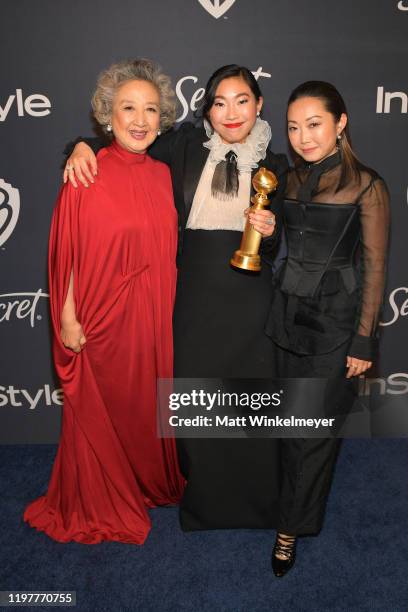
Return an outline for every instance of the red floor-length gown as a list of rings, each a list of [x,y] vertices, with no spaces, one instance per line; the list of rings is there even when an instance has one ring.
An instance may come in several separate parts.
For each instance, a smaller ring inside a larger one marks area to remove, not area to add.
[[[51,312],[54,330],[54,353],[56,368],[64,390],[62,434],[47,493],[30,504],[23,517],[29,524],[61,542],[74,541],[92,544],[107,539],[142,545],[151,527],[146,507],[178,503],[184,483],[179,473],[174,439],[160,439],[156,433],[156,377],[171,378],[173,362],[172,347],[172,312],[175,293],[177,224],[168,167],[146,155],[130,153],[115,143],[98,153],[99,167],[96,183],[88,189],[81,186],[76,190],[68,183],[61,191],[54,214],[50,237],[49,267]],[[83,327],[87,342],[79,355],[62,346],[60,335],[61,312],[65,301],[72,268],[74,272],[74,293],[77,317]]]

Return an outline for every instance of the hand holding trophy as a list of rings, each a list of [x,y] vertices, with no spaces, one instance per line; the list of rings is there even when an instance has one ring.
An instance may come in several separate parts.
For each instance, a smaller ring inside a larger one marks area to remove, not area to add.
[[[258,253],[261,241],[261,234],[253,228],[248,219],[247,220],[241,242],[240,249],[236,251],[230,261],[231,265],[237,268],[257,272],[261,270],[261,261]],[[261,167],[254,177],[252,181],[253,186],[257,193],[250,199],[253,205],[251,209],[254,211],[263,209],[269,204],[269,200],[267,196],[270,192],[275,191],[278,185],[278,181],[274,173],[263,167]]]

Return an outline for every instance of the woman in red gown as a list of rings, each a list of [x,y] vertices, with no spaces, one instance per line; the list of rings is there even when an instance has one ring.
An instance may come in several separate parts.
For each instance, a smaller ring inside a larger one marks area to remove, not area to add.
[[[54,213],[50,235],[49,268],[51,315],[54,331],[54,355],[56,368],[64,390],[62,434],[47,493],[30,504],[23,517],[29,524],[60,542],[74,541],[91,544],[107,539],[142,545],[150,529],[149,507],[178,503],[184,484],[178,470],[174,439],[159,438],[156,432],[156,379],[172,377],[172,312],[175,293],[177,222],[168,167],[146,155],[146,149],[155,140],[160,127],[169,128],[174,118],[174,102],[168,79],[146,60],[116,64],[100,75],[93,101],[96,119],[114,136],[112,144],[99,152],[98,180],[92,190],[84,188],[74,189],[69,182],[62,188]]]

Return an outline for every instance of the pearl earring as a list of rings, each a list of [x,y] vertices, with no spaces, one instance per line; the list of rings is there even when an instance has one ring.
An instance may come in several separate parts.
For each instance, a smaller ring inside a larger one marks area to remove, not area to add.
[[[161,130],[159,129],[157,133],[158,136],[162,135],[161,134]]]
[[[112,130],[112,126],[109,122],[106,126],[106,130],[109,132],[113,131]]]
[[[257,112],[257,117],[261,116],[260,115],[260,113],[258,110]]]

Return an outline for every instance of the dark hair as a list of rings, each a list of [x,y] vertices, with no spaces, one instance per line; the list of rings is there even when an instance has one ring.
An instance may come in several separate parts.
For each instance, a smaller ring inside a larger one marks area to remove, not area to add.
[[[323,103],[327,112],[332,114],[337,123],[340,119],[342,114],[348,114],[345,103],[341,95],[333,85],[327,82],[321,81],[307,81],[295,88],[290,95],[288,102],[288,108],[292,103],[301,98],[308,97],[319,98]],[[374,175],[374,171],[362,164],[358,159],[352,148],[349,126],[348,122],[341,135],[341,139],[338,144],[341,153],[342,163],[341,173],[337,187],[336,192],[343,188],[350,179],[355,179],[360,183],[361,177],[360,171],[364,170]]]
[[[200,115],[204,118],[208,120],[209,112],[214,103],[217,88],[224,79],[236,77],[240,77],[247,83],[255,97],[257,103],[262,96],[261,91],[257,82],[251,71],[248,68],[234,64],[230,64],[219,68],[212,74],[207,83],[203,99],[200,108]]]

